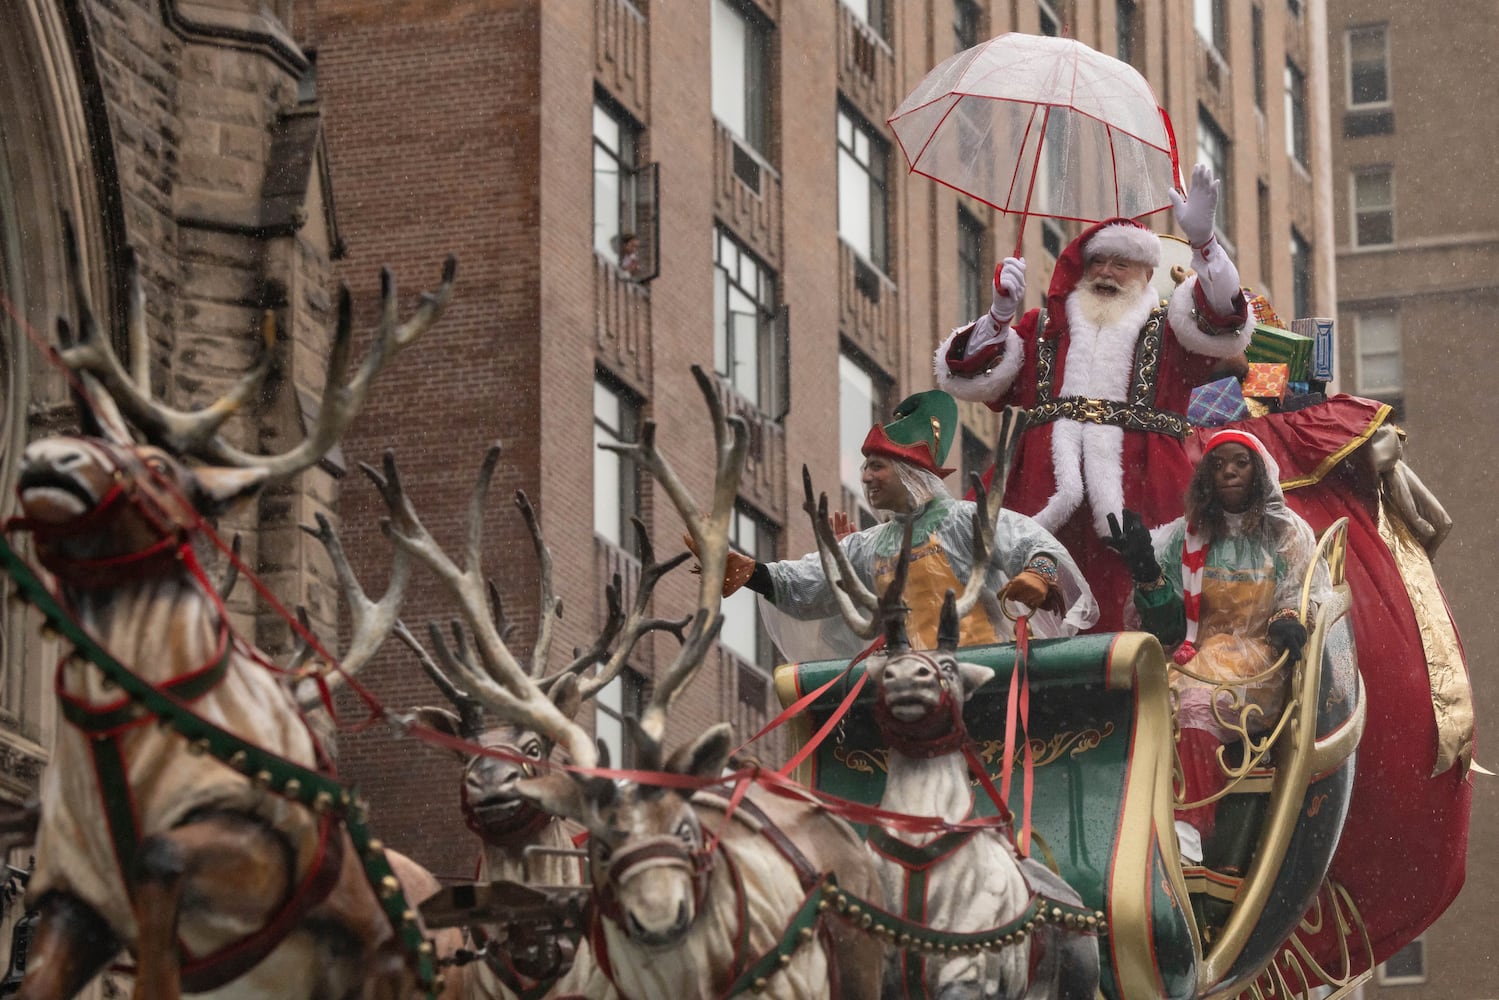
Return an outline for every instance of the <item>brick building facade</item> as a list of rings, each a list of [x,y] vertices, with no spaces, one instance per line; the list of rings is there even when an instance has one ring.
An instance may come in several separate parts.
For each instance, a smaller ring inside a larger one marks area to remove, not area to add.
[[[1499,208],[1489,194],[1499,182],[1493,132],[1470,127],[1465,107],[1488,107],[1499,97],[1499,74],[1493,63],[1499,28],[1491,8],[1472,2],[1455,5],[1440,19],[1361,0],[1329,0],[1328,9],[1333,181],[1342,385],[1349,391],[1395,404],[1408,437],[1407,457],[1454,518],[1455,526],[1436,563],[1465,645],[1476,699],[1479,762],[1492,767],[1490,727],[1499,707],[1499,692],[1486,665],[1499,656],[1499,634],[1490,623],[1499,591],[1491,566],[1496,534],[1489,508],[1499,475],[1479,450],[1499,436],[1499,418],[1485,402],[1499,370],[1487,343],[1499,297]],[[1498,844],[1499,791],[1493,778],[1475,776],[1467,882],[1453,906],[1414,944],[1380,968],[1363,996],[1458,1000],[1496,995],[1487,910],[1499,885],[1499,871],[1490,861]]]

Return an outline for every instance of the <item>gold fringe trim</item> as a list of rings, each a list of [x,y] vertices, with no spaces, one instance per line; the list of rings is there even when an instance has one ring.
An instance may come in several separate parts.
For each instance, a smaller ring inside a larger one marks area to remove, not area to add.
[[[1379,509],[1379,529],[1382,538],[1392,553],[1401,576],[1420,632],[1430,684],[1432,705],[1437,725],[1437,756],[1433,776],[1439,775],[1460,762],[1465,777],[1472,763],[1474,747],[1474,711],[1470,684],[1460,644],[1427,553],[1381,490]]]

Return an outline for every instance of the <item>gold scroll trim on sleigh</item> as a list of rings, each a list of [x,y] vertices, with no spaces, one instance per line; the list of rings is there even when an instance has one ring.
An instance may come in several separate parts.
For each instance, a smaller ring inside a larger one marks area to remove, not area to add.
[[[1436,761],[1432,776],[1443,773],[1460,761],[1464,776],[1471,765],[1474,746],[1474,712],[1471,690],[1460,644],[1428,556],[1397,511],[1381,491],[1379,507],[1379,528],[1381,537],[1392,553],[1405,588],[1420,635],[1426,662],[1437,732]]]
[[[1099,729],[1060,732],[1047,739],[1035,737],[1030,740],[1036,767],[1046,766],[1064,755],[1076,758],[1097,747],[1115,731],[1114,723],[1109,722]],[[889,750],[884,748],[859,749],[836,745],[832,756],[851,771],[863,774],[888,773]],[[1003,756],[1004,740],[980,740],[975,747],[984,764],[992,766]],[[1015,757],[1017,763],[1023,759],[1024,749],[1023,745],[1016,748]]]

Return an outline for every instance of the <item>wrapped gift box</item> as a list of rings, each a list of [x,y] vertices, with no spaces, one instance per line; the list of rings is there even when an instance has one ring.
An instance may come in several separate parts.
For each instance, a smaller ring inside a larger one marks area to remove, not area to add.
[[[1243,290],[1257,326],[1261,324],[1282,329],[1286,328],[1265,296],[1254,292],[1247,287]]]
[[[1191,391],[1187,415],[1191,422],[1200,426],[1215,427],[1248,417],[1249,413],[1242,387],[1237,379],[1231,376],[1196,387]]]
[[[1280,363],[1250,363],[1242,388],[1243,395],[1251,398],[1283,400],[1290,382],[1288,366]]]
[[[1312,338],[1314,342],[1310,378],[1323,382],[1332,380],[1334,361],[1334,321],[1330,318],[1315,317],[1292,320],[1292,331]]]
[[[1312,377],[1310,373],[1313,345],[1313,338],[1288,330],[1263,324],[1256,324],[1246,355],[1249,363],[1278,363],[1288,366],[1290,380],[1307,381]]]

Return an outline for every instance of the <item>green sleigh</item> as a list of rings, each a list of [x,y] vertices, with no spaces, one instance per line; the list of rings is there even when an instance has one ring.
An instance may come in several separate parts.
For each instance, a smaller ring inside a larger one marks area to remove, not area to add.
[[[1099,941],[1103,994],[1111,1000],[1286,995],[1330,985],[1337,995],[1362,980],[1356,915],[1326,876],[1351,795],[1356,746],[1362,732],[1365,710],[1349,619],[1350,593],[1343,576],[1346,523],[1338,522],[1321,539],[1336,597],[1319,609],[1302,604],[1310,635],[1303,660],[1291,669],[1285,709],[1272,730],[1228,756],[1229,785],[1219,812],[1222,834],[1206,846],[1205,866],[1183,866],[1173,828],[1175,751],[1167,659],[1154,636],[1127,632],[1031,642],[1028,664],[1030,699],[1028,734],[1035,758],[1031,809],[1037,856],[1058,871],[1107,922]],[[886,754],[871,715],[873,692],[866,686],[836,730],[800,765],[797,780],[824,793],[874,806],[883,795]],[[994,668],[997,677],[973,696],[963,713],[978,755],[997,782],[1004,758],[1007,689],[1016,654],[1010,643],[960,649],[960,659]],[[776,673],[777,694],[785,705],[837,679],[793,724],[792,741],[797,748],[822,726],[857,680],[863,667],[832,660],[783,665]],[[1340,934],[1338,969],[1317,963],[1308,952],[1310,938]],[[980,792],[974,806],[981,815],[995,810]],[[1021,816],[1019,781],[1008,805]]]

